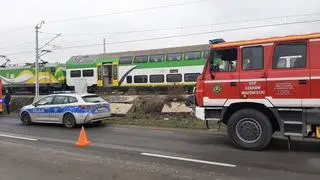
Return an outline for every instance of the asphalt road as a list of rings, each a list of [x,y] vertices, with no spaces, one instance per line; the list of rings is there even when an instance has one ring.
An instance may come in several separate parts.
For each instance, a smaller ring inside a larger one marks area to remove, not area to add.
[[[125,126],[114,126],[86,127],[87,136],[92,143],[89,147],[81,148],[75,147],[75,142],[78,137],[80,128],[72,129],[67,129],[60,125],[40,124],[27,126],[20,124],[19,119],[0,117],[0,180],[23,179],[38,180],[91,179],[127,179],[134,180],[209,179],[232,180],[247,179],[251,180],[290,179],[320,179],[320,142],[297,141],[293,142],[292,150],[288,152],[285,140],[274,138],[270,146],[263,152],[254,152],[239,150],[232,147],[225,134],[211,131],[200,131],[150,128]]]

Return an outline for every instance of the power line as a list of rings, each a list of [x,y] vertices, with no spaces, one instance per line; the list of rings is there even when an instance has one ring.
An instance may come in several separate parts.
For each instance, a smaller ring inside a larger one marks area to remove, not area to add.
[[[311,20],[301,21],[291,22],[279,23],[263,25],[252,26],[237,28],[224,29],[220,30],[202,32],[183,34],[179,35],[167,36],[151,38],[138,39],[134,40],[120,41],[106,43],[107,45],[110,44],[120,44],[125,43],[140,42],[154,40],[168,39],[175,38],[190,36],[200,35],[216,33],[222,32],[226,32],[243,30],[254,29],[270,27],[281,26],[299,24],[309,23],[320,22],[320,18],[315,20]],[[89,44],[72,46],[68,46],[59,48],[49,49],[50,50],[61,50],[86,47],[102,46],[104,44],[100,43],[95,43],[97,44]],[[7,55],[12,55],[23,54],[32,53],[35,51],[23,51],[25,52],[7,53],[5,54]]]
[[[23,30],[29,28],[30,28],[34,25],[25,25],[27,26],[23,26],[11,29],[5,30],[0,32],[0,34],[5,34],[10,33],[16,31]]]
[[[108,16],[122,14],[139,12],[143,12],[153,10],[171,7],[179,6],[196,3],[206,1],[208,0],[196,0],[194,1],[184,2],[166,5],[150,7],[148,8],[144,8],[132,10],[126,10],[110,13],[101,14],[95,15],[78,17],[55,20],[47,21],[47,23],[55,23],[69,21],[73,21],[77,20],[95,18],[95,17]],[[12,29],[10,29],[0,32],[0,34],[7,33],[9,33],[15,31],[26,29],[35,26],[33,25],[28,25],[20,27],[19,27]],[[319,15],[320,13],[308,13],[306,14],[302,14],[297,16]],[[290,17],[295,16],[297,15],[289,15],[287,16],[284,17]]]
[[[179,35],[167,36],[151,38],[147,38],[134,40],[121,41],[105,43],[108,44],[117,44],[128,43],[137,42],[154,40],[167,39],[182,37],[199,35],[210,34],[220,32],[238,31],[241,30],[254,29],[261,28],[279,26],[289,25],[298,24],[309,23],[316,22],[320,22],[320,18],[316,20],[302,21],[294,22],[278,23],[274,24],[262,25],[245,27],[239,28],[235,28],[219,30],[203,32],[192,33]],[[95,44],[80,45],[74,46],[70,46],[54,49],[51,50],[70,49],[75,48],[88,47],[99,46],[104,45],[101,43],[97,43]]]
[[[11,55],[9,56],[13,55],[17,55],[24,54],[34,53],[34,51],[24,51],[20,52],[16,52],[10,53],[5,53],[5,55]]]
[[[315,15],[320,15],[320,13],[305,13],[307,14],[288,15],[282,16],[278,16],[263,18],[251,19],[247,20],[231,21],[215,23],[207,24],[194,25],[186,26],[180,26],[165,28],[158,28],[141,30],[127,31],[122,31],[106,33],[98,33],[78,34],[64,34],[64,36],[88,36],[105,35],[124,34],[128,34],[145,32],[162,31],[170,30],[174,30],[181,29],[181,30],[191,28],[200,27],[204,27],[222,25],[232,24],[241,23],[245,23],[249,22],[262,21],[276,19],[280,19],[280,18],[284,19],[288,18],[299,17]],[[53,33],[44,32],[42,33],[55,35],[57,34]]]
[[[25,42],[17,44],[10,45],[8,46],[0,47],[0,49],[4,49],[12,47],[22,47],[27,45],[31,45],[34,44],[34,41],[25,41]],[[42,38],[44,39],[40,39],[40,41],[48,40],[52,38]]]
[[[54,36],[58,35],[61,36],[61,33],[53,33],[40,31],[38,32],[43,34],[56,35]]]
[[[146,8],[137,9],[133,10],[124,10],[116,12],[111,13],[107,13],[95,15],[78,17],[62,19],[56,20],[46,21],[46,23],[57,23],[61,22],[74,21],[78,20],[94,18],[98,17],[115,15],[131,13],[142,12],[159,9],[171,7],[181,6],[183,5],[192,4],[204,1],[209,1],[207,0],[196,0],[192,1],[184,2],[172,4],[167,5],[157,6]],[[0,34],[7,33],[14,31],[26,29],[35,26],[33,25],[28,25],[26,26],[19,27],[12,29],[10,29],[0,32]]]
[[[0,49],[4,49],[14,47],[19,47],[29,45],[33,44],[32,43],[31,41],[25,41],[27,42],[12,45],[8,46],[0,47]]]
[[[53,41],[60,36],[61,36],[61,32],[60,34],[56,34],[56,36],[49,41],[44,44],[44,45],[39,48],[40,49],[41,49],[48,45]]]
[[[62,19],[58,20],[46,21],[49,23],[55,23],[62,22],[79,20],[86,19],[94,18],[98,17],[115,15],[131,13],[142,12],[153,10],[161,9],[164,8],[180,6],[189,4],[193,4],[205,1],[208,1],[206,0],[193,0],[195,1],[182,2],[173,4],[157,6],[146,8],[137,9],[133,10],[124,10],[116,12],[100,14],[96,15],[86,16],[71,18]]]

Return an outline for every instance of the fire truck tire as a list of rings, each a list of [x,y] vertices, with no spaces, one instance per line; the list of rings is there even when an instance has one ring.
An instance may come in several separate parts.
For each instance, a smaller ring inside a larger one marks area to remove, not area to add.
[[[272,125],[268,117],[263,113],[257,110],[253,109],[241,109],[243,110],[236,111],[230,118],[228,122],[228,133],[229,137],[234,145],[239,148],[249,150],[261,150],[265,148],[269,143],[272,137],[273,131]]]

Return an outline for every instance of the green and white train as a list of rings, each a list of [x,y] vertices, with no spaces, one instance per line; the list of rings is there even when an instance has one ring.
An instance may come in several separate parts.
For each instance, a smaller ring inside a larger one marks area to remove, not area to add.
[[[0,68],[0,77],[2,81],[3,88],[1,89],[4,91],[9,89],[15,92],[18,91],[24,91],[24,92],[28,91],[33,93],[36,80],[35,69],[34,64],[12,64],[5,67]],[[45,93],[56,90],[66,89],[65,72],[65,64],[54,63],[48,64],[40,64],[38,75],[39,79],[40,91]]]
[[[84,85],[91,89],[102,88],[141,87],[158,87],[175,86],[192,87],[196,82],[197,77],[202,72],[205,61],[208,54],[208,45],[196,45],[194,46],[189,46],[172,48],[124,52],[82,56],[73,56],[66,64],[66,81],[68,86],[73,86]]]
[[[75,87],[87,87],[91,91],[107,88],[118,89],[127,89],[130,87],[138,87],[142,89],[146,87],[159,88],[172,86],[193,87],[196,82],[196,78],[202,71],[208,51],[209,45],[197,45],[191,46],[148,50],[101,54],[96,55],[74,56],[69,59],[65,64],[49,63],[40,65],[39,73],[40,87],[40,92],[45,93],[49,93],[53,91],[71,90]],[[15,91],[34,91],[35,81],[35,68],[34,64],[26,64],[24,65],[9,65],[0,68],[0,78],[3,80],[4,90],[9,88]]]

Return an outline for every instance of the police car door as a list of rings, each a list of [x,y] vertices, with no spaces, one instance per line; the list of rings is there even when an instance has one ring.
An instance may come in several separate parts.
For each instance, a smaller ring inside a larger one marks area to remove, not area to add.
[[[68,98],[67,96],[57,95],[53,98],[52,104],[49,110],[50,112],[50,119],[53,121],[60,121],[60,120],[64,113],[65,112],[65,108],[68,103]]]
[[[49,107],[51,103],[54,96],[48,96],[43,98],[42,98],[35,103],[34,102],[34,107],[31,112],[31,117],[33,121],[42,121],[47,120],[48,115],[48,105]]]

